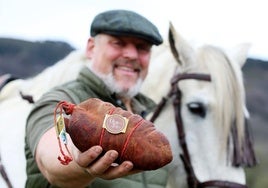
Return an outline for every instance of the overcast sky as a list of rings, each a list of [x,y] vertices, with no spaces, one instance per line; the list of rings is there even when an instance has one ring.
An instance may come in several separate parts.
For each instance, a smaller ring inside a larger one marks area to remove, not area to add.
[[[216,45],[225,48],[229,48],[239,43],[250,42],[252,46],[249,53],[250,57],[268,60],[268,30],[267,23],[268,13],[266,4],[266,0],[65,0],[0,0],[0,37],[9,37],[34,41],[47,40],[58,40],[67,42],[76,48],[81,49],[85,47],[86,41],[89,35],[89,27],[94,16],[101,11],[112,9],[126,9],[133,10],[143,15],[152,21],[159,29],[164,38],[167,38],[168,22],[172,21],[178,32],[188,40],[194,43],[207,43]]]

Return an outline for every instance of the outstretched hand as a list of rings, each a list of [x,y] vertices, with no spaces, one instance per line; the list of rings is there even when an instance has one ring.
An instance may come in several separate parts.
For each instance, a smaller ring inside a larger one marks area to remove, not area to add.
[[[134,167],[132,162],[128,161],[124,161],[124,162],[120,164],[116,164],[115,161],[118,157],[118,152],[114,150],[110,150],[103,154],[102,156],[103,149],[99,146],[94,146],[82,153],[78,151],[76,153],[74,157],[75,162],[80,166],[85,169],[85,173],[86,172],[93,178],[99,177],[100,178],[108,180],[117,178],[135,173],[139,172],[138,170],[134,170],[133,167]]]

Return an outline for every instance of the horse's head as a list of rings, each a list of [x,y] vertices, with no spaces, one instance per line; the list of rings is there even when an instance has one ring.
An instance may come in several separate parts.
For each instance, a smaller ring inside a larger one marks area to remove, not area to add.
[[[148,86],[149,90],[145,91],[148,95],[153,95],[153,99],[160,100],[160,96],[169,96],[170,100],[176,98],[175,109],[170,101],[156,120],[156,125],[169,137],[173,148],[174,158],[179,158],[179,153],[183,152],[178,146],[178,136],[176,128],[178,121],[181,121],[185,135],[185,139],[190,160],[195,175],[200,182],[211,180],[221,180],[245,184],[245,177],[244,172],[241,166],[255,164],[255,158],[252,154],[252,146],[249,140],[249,136],[245,124],[245,120],[248,116],[245,103],[245,93],[242,76],[241,68],[245,62],[247,55],[248,45],[240,45],[237,50],[230,53],[225,53],[222,49],[208,45],[194,48],[190,45],[177,33],[171,24],[169,34],[169,41],[170,47],[173,57],[169,57],[165,60],[158,55],[157,59],[153,59],[148,81],[154,79],[154,82],[159,83],[157,92],[151,88],[154,86]],[[181,180],[178,173],[182,171],[179,159],[174,161],[175,167],[171,165],[172,175],[175,176],[176,185],[181,185]],[[167,88],[171,88],[170,83],[170,79],[173,84],[173,89],[169,91]],[[177,117],[176,113],[179,113],[181,120]],[[145,87],[151,83],[145,82]],[[158,77],[154,74],[163,74]],[[158,65],[156,66],[154,61],[157,61]],[[166,57],[168,52],[164,52]],[[163,61],[161,64],[159,58]],[[174,74],[170,74],[173,70]]]

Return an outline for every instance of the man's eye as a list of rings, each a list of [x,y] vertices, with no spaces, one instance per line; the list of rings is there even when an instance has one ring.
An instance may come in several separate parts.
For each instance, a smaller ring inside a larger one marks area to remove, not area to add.
[[[123,46],[123,43],[121,41],[117,40],[116,40],[112,42],[113,45],[118,46]]]
[[[148,45],[137,45],[137,49],[141,51],[146,51],[146,52],[150,51],[151,47]]]

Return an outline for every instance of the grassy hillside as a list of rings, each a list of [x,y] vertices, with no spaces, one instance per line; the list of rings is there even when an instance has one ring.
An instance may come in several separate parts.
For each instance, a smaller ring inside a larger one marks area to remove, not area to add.
[[[259,60],[248,59],[246,65],[243,69],[245,84],[247,100],[247,104],[249,111],[251,115],[250,121],[252,128],[253,133],[255,142],[255,149],[259,160],[259,164],[256,167],[247,169],[246,170],[248,184],[250,188],[263,188],[268,187],[268,178],[267,180],[268,172],[268,123],[268,94],[268,62],[263,61]]]
[[[15,77],[24,78],[34,75],[38,73],[46,67],[50,66],[65,56],[75,49],[68,44],[64,42],[54,41],[44,41],[32,42],[21,40],[4,38],[0,38],[0,75],[7,73],[14,75]]]

